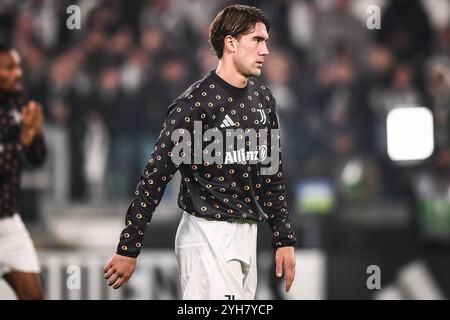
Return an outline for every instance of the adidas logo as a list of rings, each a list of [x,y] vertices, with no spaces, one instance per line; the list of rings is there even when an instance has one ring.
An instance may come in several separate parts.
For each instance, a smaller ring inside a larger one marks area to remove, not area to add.
[[[236,126],[236,123],[227,115],[225,115],[225,119],[223,120],[221,125],[219,126],[222,128]]]

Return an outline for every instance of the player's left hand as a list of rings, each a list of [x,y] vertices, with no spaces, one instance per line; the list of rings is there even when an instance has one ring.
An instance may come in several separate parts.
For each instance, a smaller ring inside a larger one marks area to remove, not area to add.
[[[295,272],[296,260],[295,256],[294,247],[290,246],[282,247],[277,249],[275,258],[276,266],[276,273],[277,277],[281,277],[284,269],[284,273],[286,282],[286,292],[289,292],[290,289],[295,277]]]
[[[20,138],[23,145],[28,145],[32,142],[36,135],[40,133],[42,129],[44,119],[41,105],[35,101],[31,100],[22,110],[21,115],[21,121],[22,127],[21,134]]]

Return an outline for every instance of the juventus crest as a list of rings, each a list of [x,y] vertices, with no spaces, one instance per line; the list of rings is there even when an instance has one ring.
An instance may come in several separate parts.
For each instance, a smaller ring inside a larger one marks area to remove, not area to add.
[[[260,121],[259,119],[260,123],[265,124],[267,119],[266,120],[266,115],[263,109],[259,109],[257,110],[260,114],[261,118]]]

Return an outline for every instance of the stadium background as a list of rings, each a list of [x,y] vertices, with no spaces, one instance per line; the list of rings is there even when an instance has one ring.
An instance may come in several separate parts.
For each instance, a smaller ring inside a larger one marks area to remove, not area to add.
[[[433,299],[450,297],[450,152],[449,145],[450,75],[450,0],[415,1],[277,0],[273,1],[239,1],[262,8],[271,19],[269,54],[263,69],[263,78],[276,97],[282,130],[289,205],[299,238],[297,277],[290,295],[284,295],[282,282],[275,279],[269,228],[263,224],[259,229],[259,299]],[[124,290],[114,291],[106,287],[100,271],[115,249],[125,212],[140,173],[151,151],[169,103],[191,83],[209,72],[218,63],[207,43],[208,25],[220,9],[236,1],[180,0],[131,1],[69,0],[1,0],[0,5],[0,38],[16,47],[22,56],[27,95],[43,104],[46,118],[45,130],[50,154],[44,168],[24,173],[21,213],[28,226],[40,256],[47,295],[52,299],[171,299],[179,297],[178,278],[173,250],[174,238],[181,211],[177,208],[178,177],[171,182],[146,234],[144,249],[135,276]],[[434,152],[427,160],[411,162],[395,162],[388,157],[386,147],[386,116],[391,109],[401,104],[415,104],[428,107],[434,115]],[[69,30],[66,25],[68,5],[77,4],[81,10],[81,30]],[[370,30],[366,24],[368,5],[381,7],[381,30]],[[381,290],[370,290],[367,286],[370,265],[378,265],[381,272]],[[4,284],[0,283],[0,297],[13,298]]]

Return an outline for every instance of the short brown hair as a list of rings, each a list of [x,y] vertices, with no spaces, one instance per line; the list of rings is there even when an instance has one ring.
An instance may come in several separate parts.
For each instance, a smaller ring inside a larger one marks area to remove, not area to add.
[[[218,13],[216,17],[209,27],[209,42],[215,51],[218,58],[221,59],[223,55],[224,41],[225,37],[229,35],[235,37],[253,32],[254,29],[257,22],[263,22],[265,25],[268,32],[270,28],[270,24],[269,20],[261,10],[257,8],[245,5],[233,5],[227,7]]]

